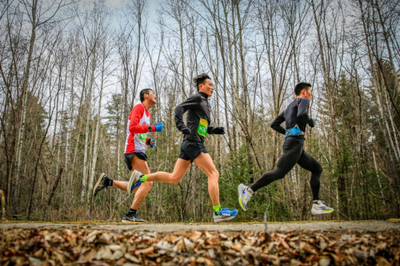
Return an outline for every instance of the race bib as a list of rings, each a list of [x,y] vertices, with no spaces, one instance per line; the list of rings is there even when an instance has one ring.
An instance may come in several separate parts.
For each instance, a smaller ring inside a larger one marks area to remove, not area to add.
[[[207,120],[206,120],[202,118],[200,118],[198,129],[197,133],[202,136],[205,137],[207,133],[208,124]]]
[[[146,142],[147,138],[147,133],[143,133],[139,135],[140,140],[144,142]]]

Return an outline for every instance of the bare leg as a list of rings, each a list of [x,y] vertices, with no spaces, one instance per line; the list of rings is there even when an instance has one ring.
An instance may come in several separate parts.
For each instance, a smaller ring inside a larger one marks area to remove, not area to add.
[[[132,203],[131,208],[137,210],[138,210],[151,188],[153,184],[153,182],[145,182],[133,191],[135,193],[133,202]],[[144,160],[139,159],[137,156],[133,156],[131,161],[132,169],[140,172],[144,174],[150,174],[150,170],[146,161]],[[126,191],[128,183],[129,182],[123,181],[113,181],[113,187],[115,187],[123,190]]]
[[[220,204],[219,195],[219,186],[218,182],[219,178],[219,173],[216,168],[214,164],[212,159],[208,153],[201,153],[194,161],[199,168],[208,176],[208,187],[209,195],[210,195],[213,206],[219,205]]]
[[[153,182],[144,182],[146,183],[142,183],[139,187],[132,191],[135,193],[133,202],[132,203],[131,208],[137,210],[138,210],[140,206],[146,197],[151,188],[153,184]],[[133,156],[131,163],[133,169],[134,169],[144,174],[150,174],[150,170],[146,161],[140,159],[136,156]]]
[[[147,180],[149,181],[153,181],[161,183],[166,183],[177,184],[184,176],[188,170],[191,164],[190,161],[185,160],[180,158],[178,158],[174,168],[173,173],[162,172],[158,172],[150,174],[147,175]],[[144,184],[147,183],[146,181]]]
[[[126,191],[128,183],[127,181],[119,181],[113,180],[113,187],[121,189],[121,190],[125,190]]]

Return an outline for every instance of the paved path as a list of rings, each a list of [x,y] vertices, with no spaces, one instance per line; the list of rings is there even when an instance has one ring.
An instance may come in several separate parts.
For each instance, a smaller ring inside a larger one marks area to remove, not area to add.
[[[190,224],[101,224],[79,225],[71,223],[0,223],[0,230],[6,230],[14,228],[28,229],[39,228],[64,228],[79,227],[88,229],[113,230],[149,231],[156,231],[160,232],[173,231],[189,231],[193,230],[208,231],[264,231],[265,227],[264,224],[242,224],[234,223],[230,224],[226,223],[216,224],[200,224],[196,223]],[[297,230],[341,230],[339,231],[352,230],[380,231],[387,230],[400,230],[400,222],[382,221],[338,221],[334,222],[328,221],[322,222],[303,222],[281,223],[269,223],[268,228],[270,232],[278,231],[287,232]]]

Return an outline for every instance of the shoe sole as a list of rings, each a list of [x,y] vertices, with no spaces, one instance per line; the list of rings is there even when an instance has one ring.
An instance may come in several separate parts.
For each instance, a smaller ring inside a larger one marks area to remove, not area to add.
[[[139,171],[135,170],[133,171],[128,184],[127,189],[128,194],[132,194],[134,189],[134,185],[139,179],[142,174]]]
[[[241,195],[242,197],[243,191],[241,188],[241,186],[245,186],[242,184],[241,183],[238,187],[239,200],[239,204],[244,211],[247,211],[247,208],[243,205],[243,201]]]
[[[92,197],[96,196],[95,195],[95,192],[98,186],[101,181],[101,179],[105,176],[105,172],[104,174],[103,172],[95,184],[92,192]]]
[[[328,211],[320,210],[312,210],[311,213],[313,215],[323,215],[330,214],[335,210],[333,209]]]
[[[147,223],[145,221],[141,222],[137,221],[133,222],[135,221],[126,220],[122,219],[122,223],[134,224]]]
[[[235,218],[237,216],[220,216],[216,218],[214,218],[214,222],[217,223],[231,220]]]

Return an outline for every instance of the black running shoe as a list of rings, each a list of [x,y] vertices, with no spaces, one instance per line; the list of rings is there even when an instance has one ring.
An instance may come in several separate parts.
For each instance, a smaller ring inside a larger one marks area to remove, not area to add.
[[[144,223],[148,221],[146,220],[145,220],[139,217],[137,214],[129,216],[126,214],[125,214],[122,220],[123,223]]]
[[[99,191],[100,191],[107,187],[106,183],[109,179],[109,177],[104,174],[106,173],[102,173],[101,175],[95,184],[92,193],[93,197],[95,197]]]

